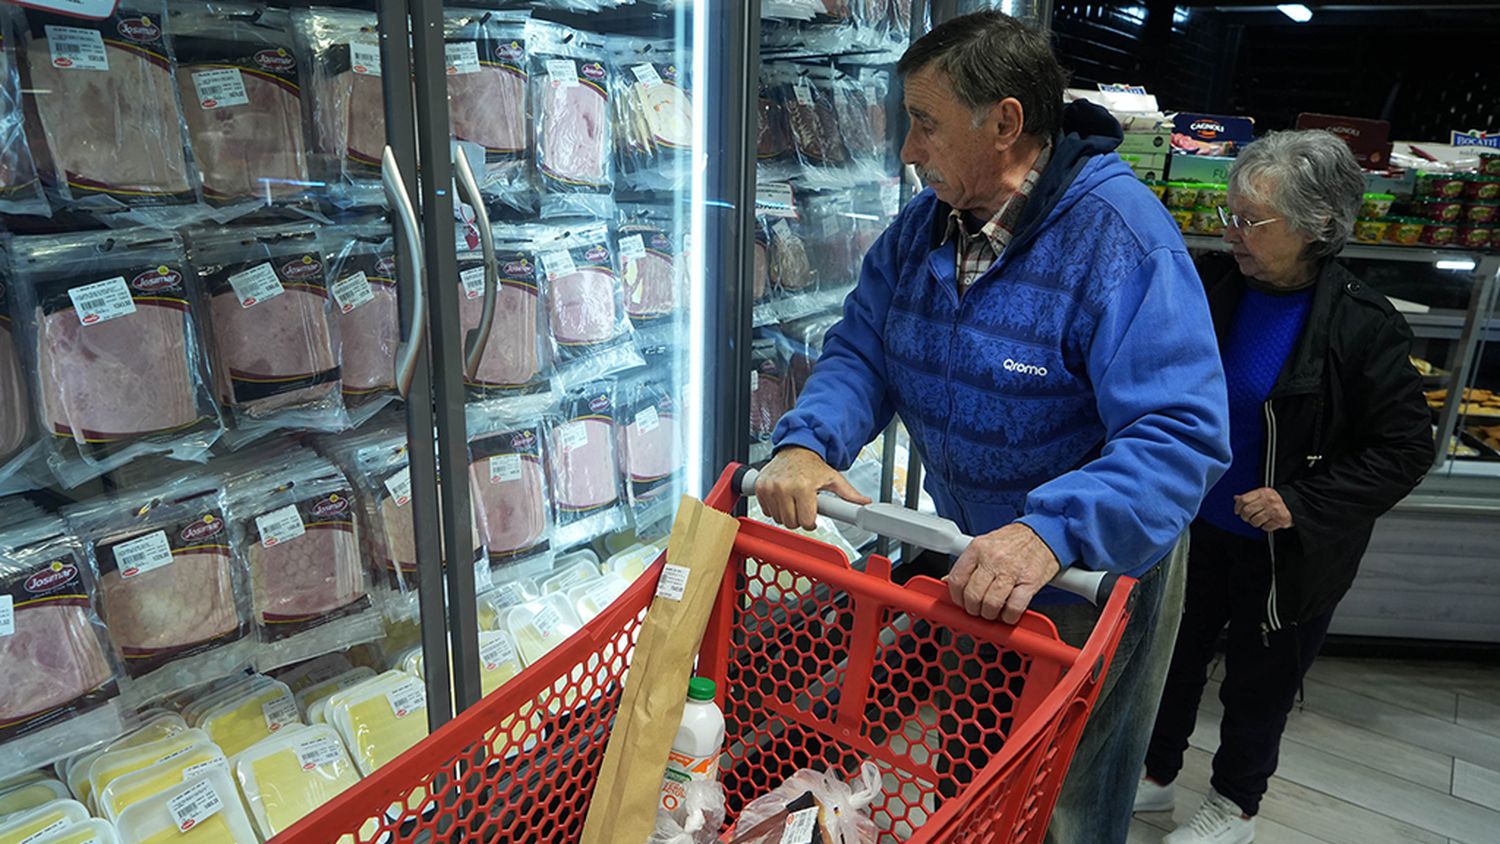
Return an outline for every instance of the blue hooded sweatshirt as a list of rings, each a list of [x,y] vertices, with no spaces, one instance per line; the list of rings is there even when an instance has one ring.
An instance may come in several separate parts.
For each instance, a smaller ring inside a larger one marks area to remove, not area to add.
[[[912,199],[865,257],[861,275],[794,409],[781,420],[774,434],[775,445],[808,447],[841,471],[899,413],[926,467],[926,487],[941,513],[975,536],[1018,520],[1034,530],[1063,564],[1140,575],[1166,555],[1230,460],[1225,380],[1203,287],[1172,217],[1115,153],[1121,128],[1104,109],[1077,101],[1067,107],[1051,161],[1031,195],[1012,242],[994,266],[958,297],[954,243],[940,245],[950,210],[929,188]],[[1049,588],[1038,602],[1060,600]]]

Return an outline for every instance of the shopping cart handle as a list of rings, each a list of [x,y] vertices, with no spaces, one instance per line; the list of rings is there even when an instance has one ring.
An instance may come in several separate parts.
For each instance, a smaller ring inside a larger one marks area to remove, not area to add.
[[[863,530],[919,547],[956,557],[973,541],[951,520],[923,513],[891,503],[877,503],[861,505],[846,501],[829,492],[821,492],[818,496],[818,512],[836,521],[855,526]],[[1049,583],[1053,587],[1083,597],[1096,606],[1102,606],[1112,591],[1119,576],[1111,572],[1099,572],[1076,569],[1064,569]],[[754,496],[758,470],[743,468],[736,478],[736,486],[743,495]]]

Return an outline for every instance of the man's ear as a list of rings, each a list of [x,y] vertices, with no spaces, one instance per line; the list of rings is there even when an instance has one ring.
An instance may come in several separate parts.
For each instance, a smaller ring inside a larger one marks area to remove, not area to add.
[[[1025,117],[1022,105],[1016,98],[1007,98],[991,106],[982,127],[991,137],[997,151],[1005,152],[1015,145],[1023,133]]]

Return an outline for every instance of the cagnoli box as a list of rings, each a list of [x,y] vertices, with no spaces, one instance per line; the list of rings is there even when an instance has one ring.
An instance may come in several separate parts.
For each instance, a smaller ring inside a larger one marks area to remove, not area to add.
[[[1254,119],[1249,117],[1188,113],[1179,113],[1173,117],[1173,133],[1172,142],[1176,152],[1200,155],[1232,155],[1241,147],[1254,140]]]
[[[1390,125],[1388,121],[1304,112],[1297,117],[1295,129],[1325,129],[1342,138],[1349,146],[1359,164],[1366,169],[1383,170],[1388,166],[1393,146],[1390,140]]]

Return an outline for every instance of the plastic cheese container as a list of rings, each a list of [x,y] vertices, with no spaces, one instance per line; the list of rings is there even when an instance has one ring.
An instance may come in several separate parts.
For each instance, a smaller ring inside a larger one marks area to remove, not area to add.
[[[425,691],[422,681],[402,671],[389,671],[328,698],[324,717],[341,735],[362,775],[367,776],[425,738],[428,734]]]
[[[506,632],[494,630],[479,630],[478,636],[481,688],[481,696],[488,696],[518,674],[522,668],[518,652],[510,635]],[[414,655],[414,662],[409,671],[415,676],[425,679],[425,666],[422,653],[418,650]]]
[[[653,543],[636,545],[610,557],[605,565],[605,569],[630,581],[634,581],[652,564],[665,548],[666,542],[664,539]]]
[[[150,717],[139,727],[107,745],[105,750],[114,750],[136,747],[176,735],[187,730],[188,726],[181,715],[169,712],[161,712]]]
[[[89,777],[91,798],[97,809],[102,792],[119,778],[144,770],[156,764],[176,758],[179,753],[185,755],[194,746],[209,744],[210,740],[202,730],[194,729],[138,747],[105,752],[90,765]]]
[[[596,563],[585,560],[579,560],[568,565],[559,567],[554,573],[542,580],[542,594],[563,593],[576,586],[600,576],[600,568]]]
[[[185,706],[182,711],[182,715],[191,726],[199,726],[203,716],[206,712],[232,696],[244,693],[254,687],[270,682],[270,678],[257,675],[239,678],[212,689]]]
[[[295,698],[288,687],[279,681],[269,681],[246,694],[233,697],[203,714],[200,726],[227,756],[234,756],[257,742],[274,734],[285,727],[302,723]]]
[[[168,790],[180,783],[211,767],[218,767],[228,771],[228,761],[220,748],[204,740],[183,753],[131,774],[120,777],[99,792],[96,798],[100,814],[114,821],[127,808]]]
[[[308,686],[294,695],[299,709],[306,717],[314,704],[336,693],[376,676],[376,672],[370,668],[363,666],[347,670],[332,678]]]
[[[257,844],[258,840],[229,773],[223,770],[211,770],[124,810],[116,824],[120,844]]]
[[[528,666],[535,663],[582,627],[582,623],[565,595],[555,593],[514,607],[505,615],[505,629],[511,634],[524,664]]]
[[[50,778],[48,774],[39,770],[32,770],[8,778],[0,782],[0,793],[7,792],[17,787]],[[59,780],[65,779],[66,773],[66,765],[69,760],[63,760],[58,763],[54,770]]]
[[[0,793],[0,821],[19,813],[39,807],[56,800],[71,799],[73,795],[63,783],[50,778],[40,778],[24,784],[15,785]]]
[[[114,826],[107,821],[94,818],[68,826],[62,830],[37,839],[30,844],[117,844],[118,840]]]
[[[89,818],[89,812],[82,804],[74,800],[55,800],[44,805],[18,814],[0,824],[0,844],[19,844],[35,837],[40,837],[39,833],[61,831],[71,825],[83,822]]]
[[[264,740],[236,759],[235,772],[257,828],[263,838],[270,839],[356,783],[360,777],[336,730],[325,725],[301,729],[294,733]]]
[[[611,574],[574,587],[568,593],[569,601],[582,622],[587,623],[600,614],[629,588],[631,582],[616,574]]]

